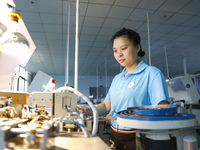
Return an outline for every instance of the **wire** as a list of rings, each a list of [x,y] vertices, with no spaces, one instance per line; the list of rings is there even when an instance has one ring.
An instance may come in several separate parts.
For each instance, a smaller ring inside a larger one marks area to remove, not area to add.
[[[75,112],[72,112],[72,114],[76,114],[79,118],[80,119],[82,119],[79,113]]]
[[[93,114],[93,120],[94,120],[93,124],[92,137],[95,137],[97,133],[98,125],[98,112],[95,106],[94,105],[87,97],[77,90],[70,87],[61,87],[55,91],[53,92],[56,93],[62,93],[60,92],[65,91],[67,90],[74,93],[75,94],[80,97],[87,102],[90,107],[91,107]]]
[[[90,109],[91,109],[91,107],[85,108],[83,109],[79,107],[76,107],[84,112],[81,113],[84,113]]]
[[[79,123],[71,120],[58,119],[58,121],[61,121],[73,123],[82,127],[85,127],[85,125]]]

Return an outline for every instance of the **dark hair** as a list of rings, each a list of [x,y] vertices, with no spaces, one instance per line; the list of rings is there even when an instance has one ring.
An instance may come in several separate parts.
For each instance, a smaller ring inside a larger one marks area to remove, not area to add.
[[[140,51],[138,52],[138,56],[141,57],[143,57],[145,55],[145,51],[143,51],[140,43],[140,37],[138,33],[130,29],[122,28],[124,29],[122,29],[114,34],[112,38],[111,37],[111,42],[113,46],[114,39],[118,37],[125,36],[133,42],[134,46],[140,45]]]

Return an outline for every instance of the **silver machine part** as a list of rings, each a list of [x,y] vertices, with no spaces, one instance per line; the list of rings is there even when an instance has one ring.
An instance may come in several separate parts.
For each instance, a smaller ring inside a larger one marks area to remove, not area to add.
[[[74,93],[67,91],[62,93],[40,92],[35,92],[31,93],[30,100],[30,106],[35,107],[45,107],[50,109],[51,110],[51,114],[55,116],[56,117],[65,117],[67,112],[72,112],[76,111],[77,107],[77,97]]]
[[[197,139],[193,136],[185,136],[183,139],[183,150],[198,150]]]

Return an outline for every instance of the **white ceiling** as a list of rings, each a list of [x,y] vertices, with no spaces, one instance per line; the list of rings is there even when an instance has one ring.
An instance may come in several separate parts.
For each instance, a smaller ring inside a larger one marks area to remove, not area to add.
[[[133,29],[138,32],[141,36],[143,50],[145,50],[146,54],[143,60],[149,63],[148,44],[147,19],[147,12],[149,15],[151,64],[157,67],[167,76],[166,70],[165,47],[166,46],[169,69],[169,75],[172,77],[184,74],[183,59],[186,58],[187,70],[188,73],[194,73],[200,70],[200,0],[80,0],[79,11],[79,61],[78,65],[79,71],[79,76],[89,76],[96,75],[97,66],[99,75],[105,75],[105,59],[107,59],[108,75],[115,75],[120,72],[120,67],[113,57],[112,48],[110,44],[110,39],[114,33],[124,27]],[[14,0],[17,9],[22,17],[29,32],[36,46],[35,51],[25,68],[30,72],[35,73],[40,70],[50,75],[65,75],[66,61],[66,51],[68,19],[68,13],[69,3],[71,8],[70,15],[70,28],[69,75],[74,75],[75,61],[75,34],[76,0],[69,1],[65,0]]]

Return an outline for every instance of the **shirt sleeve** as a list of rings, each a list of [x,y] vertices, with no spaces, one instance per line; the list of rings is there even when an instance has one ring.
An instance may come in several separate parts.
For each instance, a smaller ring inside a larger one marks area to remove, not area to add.
[[[110,95],[109,90],[105,98],[105,99],[110,100]]]
[[[114,83],[116,77],[116,75],[112,81],[111,85],[105,98],[105,99],[110,100],[111,100],[110,93],[110,92],[112,89],[112,87]]]
[[[156,105],[160,102],[164,100],[167,101],[169,101],[168,91],[166,81],[162,73],[163,72],[158,72],[153,78],[151,81],[150,86],[149,84],[149,89],[150,101],[152,105]]]

